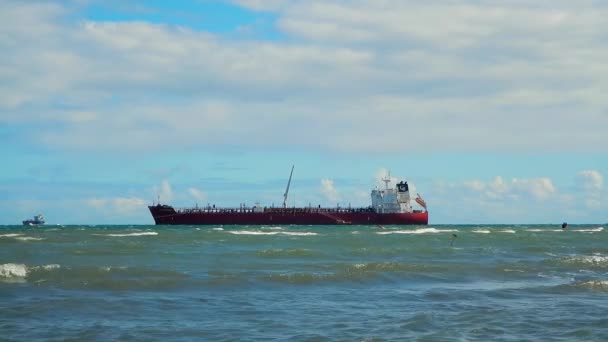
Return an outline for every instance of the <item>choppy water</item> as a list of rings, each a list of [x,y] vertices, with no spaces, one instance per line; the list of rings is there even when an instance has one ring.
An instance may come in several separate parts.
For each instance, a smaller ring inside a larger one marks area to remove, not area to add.
[[[31,228],[0,226],[0,339],[32,341],[37,340],[312,340],[380,341],[389,340],[519,341],[524,340],[608,340],[608,234],[602,225],[570,226],[567,232],[556,226],[496,226],[371,227],[367,226],[294,226],[272,227],[244,226],[219,227],[123,226],[53,226]]]

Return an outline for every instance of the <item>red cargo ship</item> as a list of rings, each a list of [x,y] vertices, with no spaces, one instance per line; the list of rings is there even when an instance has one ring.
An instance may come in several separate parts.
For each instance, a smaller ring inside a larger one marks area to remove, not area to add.
[[[297,207],[287,208],[286,204],[293,171],[293,166],[284,196],[283,207],[263,207],[259,205],[251,207],[227,208],[217,208],[213,206],[177,209],[169,205],[156,204],[148,207],[157,225],[291,225],[346,225],[350,224],[363,225],[428,225],[428,212],[424,200],[417,194],[413,197],[407,182],[401,181],[392,188],[388,186],[391,182],[390,177],[383,179],[386,185],[385,189],[371,191],[372,206],[357,208],[349,208]],[[425,210],[416,210],[412,207],[414,204]]]

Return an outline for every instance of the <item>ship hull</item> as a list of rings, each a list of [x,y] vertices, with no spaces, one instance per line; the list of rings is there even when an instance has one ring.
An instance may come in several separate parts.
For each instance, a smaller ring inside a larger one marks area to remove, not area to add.
[[[35,221],[31,220],[26,220],[21,222],[23,223],[21,224],[28,226],[33,226],[44,225],[44,222]]]
[[[378,213],[367,210],[342,210],[313,210],[298,208],[259,212],[223,211],[191,210],[183,212],[177,211],[169,206],[156,206],[148,207],[157,225],[277,225],[343,225],[347,224],[362,225],[428,225],[428,212],[396,213]]]

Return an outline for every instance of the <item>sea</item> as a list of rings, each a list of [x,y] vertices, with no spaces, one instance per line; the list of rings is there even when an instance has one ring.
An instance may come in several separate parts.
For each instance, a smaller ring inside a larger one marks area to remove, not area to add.
[[[40,227],[0,226],[0,341],[429,341],[608,341],[608,233],[604,224],[570,225],[566,231],[555,225],[321,226],[166,226],[48,225]]]

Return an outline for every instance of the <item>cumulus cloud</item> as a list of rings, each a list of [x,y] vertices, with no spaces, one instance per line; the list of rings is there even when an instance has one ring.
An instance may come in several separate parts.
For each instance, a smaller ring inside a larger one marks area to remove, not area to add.
[[[189,188],[188,191],[189,195],[191,196],[198,201],[202,202],[203,201],[207,199],[207,195],[202,191],[196,188]]]
[[[336,188],[335,188],[333,180],[327,179],[322,179],[321,182],[321,191],[327,200],[334,202],[338,201],[340,198],[340,196]]]
[[[584,190],[589,191],[600,191],[603,187],[604,182],[603,175],[599,171],[593,170],[585,170],[578,173],[578,178],[579,184]]]
[[[608,30],[608,7],[598,2],[546,1],[539,2],[451,1],[279,1],[235,0],[241,7],[277,13],[277,28],[285,39],[269,41],[262,39],[228,39],[221,35],[181,27],[135,21],[109,22],[85,20],[78,2],[28,2],[8,0],[0,4],[0,45],[5,63],[0,68],[0,123],[19,125],[35,122],[38,128],[30,140],[50,147],[123,151],[156,147],[171,148],[198,145],[243,145],[263,147],[278,144],[353,152],[452,151],[513,151],[588,150],[605,151],[605,137],[608,77],[604,62],[608,56],[608,47],[601,33]],[[398,128],[406,129],[406,135],[396,133]],[[311,130],[318,139],[310,139]]]
[[[137,197],[113,197],[111,198],[90,198],[84,201],[88,206],[98,211],[103,211],[110,212],[117,217],[132,215],[141,212],[146,205],[146,201]]]
[[[582,196],[584,197],[583,201],[588,209],[595,210],[601,210],[606,202],[605,201],[606,195],[604,191],[604,179],[602,173],[596,170],[584,170],[577,173],[577,184]]]
[[[527,193],[536,199],[540,200],[544,200],[549,198],[557,191],[551,179],[544,177],[545,178],[527,179],[518,179],[516,178],[511,181],[511,185],[516,192]]]
[[[513,178],[509,180],[505,180],[500,176],[496,176],[493,180],[489,181],[477,180],[468,180],[455,184],[447,185],[447,187],[456,192],[472,193],[478,196],[482,199],[496,200],[515,199],[532,199],[542,201],[550,198],[556,194],[557,190],[551,179],[546,177],[525,179],[517,178]],[[440,184],[439,188],[446,188],[446,184]]]
[[[91,199],[87,199],[85,202],[88,206],[98,210],[104,208],[106,205],[108,201],[107,199],[103,198],[89,198]]]
[[[167,180],[162,180],[160,186],[155,186],[154,188],[154,192],[157,196],[158,199],[162,202],[166,203],[170,203],[173,199],[174,196],[173,191],[170,184]]]

